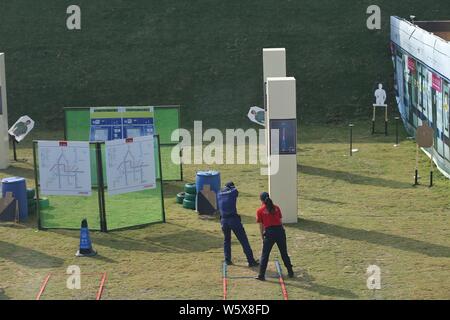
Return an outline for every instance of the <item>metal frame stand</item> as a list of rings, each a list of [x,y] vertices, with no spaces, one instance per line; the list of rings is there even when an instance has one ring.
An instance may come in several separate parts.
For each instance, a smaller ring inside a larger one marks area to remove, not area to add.
[[[16,148],[17,142],[14,136],[10,135],[9,134],[10,139],[12,142],[13,149],[13,153],[14,161],[18,162],[17,157],[17,152]]]
[[[388,134],[388,105],[375,105],[374,103],[373,108],[372,127],[372,134],[379,133],[375,130],[376,112],[376,108],[384,108],[385,110],[384,114],[385,116],[385,120],[384,133],[386,137]]]
[[[107,217],[105,195],[106,186],[105,185],[105,178],[103,172],[102,147],[103,142],[90,142],[90,145],[95,145],[95,155],[97,167],[98,195],[98,203],[100,227],[100,232],[108,232],[107,221]],[[41,214],[39,205],[40,197],[40,185],[38,171],[38,141],[33,141],[33,150],[34,176],[36,184],[35,190],[36,190],[37,219],[38,229],[43,230],[49,229],[42,226]],[[160,177],[160,191],[162,214],[162,223],[166,223],[166,215],[164,201],[164,197],[162,165],[160,143],[160,139],[159,135],[154,135],[155,141],[158,147],[158,161]],[[147,225],[152,223],[143,223],[145,224],[135,226],[137,227]],[[127,227],[114,230],[127,229],[129,228]]]

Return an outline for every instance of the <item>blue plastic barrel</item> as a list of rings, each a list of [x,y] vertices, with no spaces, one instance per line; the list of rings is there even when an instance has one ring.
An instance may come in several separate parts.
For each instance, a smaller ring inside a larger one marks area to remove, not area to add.
[[[210,185],[210,189],[216,193],[217,194],[218,194],[221,188],[221,182],[220,173],[217,171],[199,171],[198,173],[197,171],[196,181],[196,185],[197,193],[200,193],[203,189],[205,185]]]
[[[19,221],[25,221],[28,217],[28,212],[27,191],[26,182],[25,178],[17,177],[12,177],[8,178],[2,179],[2,196],[5,197],[7,192],[11,192],[13,196],[19,203]]]

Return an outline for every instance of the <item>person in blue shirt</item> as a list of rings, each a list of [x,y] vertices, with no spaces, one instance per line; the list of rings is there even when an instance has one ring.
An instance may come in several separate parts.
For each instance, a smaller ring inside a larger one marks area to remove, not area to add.
[[[218,205],[220,213],[222,230],[224,235],[224,249],[225,263],[232,266],[231,251],[231,232],[233,231],[240,243],[247,258],[249,268],[250,267],[255,267],[259,265],[258,261],[254,258],[252,249],[251,248],[244,228],[241,221],[241,218],[238,214],[236,206],[238,195],[238,191],[233,182],[228,182],[218,195]]]

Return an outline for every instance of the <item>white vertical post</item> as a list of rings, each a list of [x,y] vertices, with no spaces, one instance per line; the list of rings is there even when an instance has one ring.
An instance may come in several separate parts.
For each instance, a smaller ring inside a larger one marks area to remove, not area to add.
[[[263,51],[263,69],[264,83],[266,83],[268,77],[286,77],[286,52],[285,48],[264,48]]]
[[[278,135],[270,135],[270,139],[267,144],[269,148],[275,144],[279,147],[278,163],[275,165],[270,164],[269,169],[269,193],[274,203],[281,207],[283,218],[283,223],[297,223],[298,219],[297,171],[297,167],[296,146],[297,138],[296,126],[297,122],[296,109],[296,79],[292,77],[267,77],[267,98],[266,129],[269,133],[273,127],[272,120],[283,120],[287,123],[294,123],[291,139],[292,145],[288,153],[282,152],[283,146],[278,145],[282,139],[274,140],[283,134],[280,131]],[[272,158],[277,152],[272,149],[271,154]]]
[[[267,78],[272,77],[286,77],[286,52],[285,48],[263,48],[263,82],[264,104],[264,108],[267,112]],[[268,118],[266,113],[265,122],[265,126],[266,130],[265,134],[266,150],[266,157],[270,156],[269,155],[269,145],[270,139],[268,127]]]
[[[8,123],[7,100],[6,92],[6,88],[5,67],[4,53],[0,53],[0,115],[0,169],[6,169],[9,165],[9,146]]]

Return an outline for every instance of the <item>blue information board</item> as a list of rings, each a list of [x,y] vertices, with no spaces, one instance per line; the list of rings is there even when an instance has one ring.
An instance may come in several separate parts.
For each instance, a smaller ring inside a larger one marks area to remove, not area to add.
[[[154,112],[153,107],[104,107],[100,108],[91,108],[91,118],[90,141],[105,141],[130,138],[152,135],[154,134]]]

